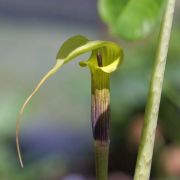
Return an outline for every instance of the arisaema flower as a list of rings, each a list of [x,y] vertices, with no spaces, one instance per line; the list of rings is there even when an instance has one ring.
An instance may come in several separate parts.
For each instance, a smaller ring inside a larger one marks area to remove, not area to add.
[[[26,100],[20,110],[17,122],[16,129],[16,138],[17,150],[20,162],[23,168],[23,164],[19,144],[19,126],[22,115],[25,108],[30,100],[48,78],[57,72],[61,67],[75,58],[80,55],[87,52],[91,51],[91,54],[88,60],[79,63],[81,67],[88,66],[90,70],[91,74],[92,94],[92,122],[93,134],[95,142],[96,165],[97,179],[107,179],[108,158],[109,144],[110,140],[109,135],[110,109],[110,74],[116,70],[122,62],[123,54],[122,49],[116,44],[112,42],[106,41],[89,41],[86,37],[79,35],[70,38],[64,42],[57,55],[56,62],[55,66],[46,74],[38,84],[34,90]]]

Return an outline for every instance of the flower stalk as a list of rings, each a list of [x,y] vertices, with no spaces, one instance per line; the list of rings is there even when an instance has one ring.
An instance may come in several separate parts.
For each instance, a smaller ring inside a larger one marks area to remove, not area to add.
[[[165,12],[163,18],[159,37],[157,53],[154,67],[151,79],[148,98],[145,112],[144,125],[142,132],[141,140],[139,149],[134,178],[134,180],[148,180],[150,176],[151,165],[153,153],[155,135],[159,110],[162,88],[166,63],[166,59],[168,51],[170,35],[172,26],[173,16],[175,4],[175,0],[167,0],[167,4]]]
[[[91,70],[91,91],[92,95],[91,99],[92,107],[91,105],[92,111],[92,125],[94,140],[95,156],[96,172],[96,176],[97,180],[107,180],[108,178],[108,163],[109,149],[110,137],[109,133],[110,113],[110,75],[100,70],[96,69],[97,70]],[[97,63],[99,67],[103,66],[102,56],[99,54],[97,54]]]

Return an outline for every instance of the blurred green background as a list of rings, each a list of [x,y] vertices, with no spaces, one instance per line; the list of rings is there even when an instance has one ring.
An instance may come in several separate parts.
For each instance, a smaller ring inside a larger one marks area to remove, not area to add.
[[[33,0],[29,1],[17,0],[0,0],[0,119],[0,180],[33,180],[37,179],[48,180],[75,180],[94,179],[95,172],[94,167],[93,144],[90,115],[90,74],[88,69],[79,67],[78,61],[86,58],[89,54],[83,56],[65,66],[42,87],[40,91],[33,99],[25,112],[21,126],[20,141],[24,160],[25,168],[21,170],[18,160],[15,143],[15,125],[18,111],[26,98],[44,74],[54,65],[56,54],[63,41],[72,36],[78,34],[84,35],[91,39],[113,40],[122,45],[125,55],[123,64],[119,70],[111,76],[111,109],[112,113],[111,132],[111,145],[109,171],[111,180],[121,179],[126,180],[132,178],[134,171],[138,145],[142,124],[150,77],[153,65],[159,29],[159,23],[153,33],[145,39],[132,42],[128,42],[112,36],[97,14],[97,0],[79,0],[73,1],[59,0]],[[180,50],[179,46],[180,34],[180,2],[177,1],[166,71],[159,118],[152,169],[152,179],[171,179],[180,177],[180,62]]]

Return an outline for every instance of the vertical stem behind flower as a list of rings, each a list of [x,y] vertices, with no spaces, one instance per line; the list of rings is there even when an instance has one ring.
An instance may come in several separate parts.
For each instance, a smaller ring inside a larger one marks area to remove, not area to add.
[[[91,75],[92,81],[91,79],[92,92],[91,90],[92,96],[92,125],[94,140],[95,151],[96,171],[96,179],[99,180],[107,180],[108,178],[108,165],[109,147],[110,137],[109,133],[110,113],[110,79],[109,74],[105,73],[100,70],[93,70],[92,72],[91,70]],[[97,55],[97,57],[98,65],[101,66],[102,64],[102,60],[100,55]]]
[[[155,64],[152,75],[151,80],[148,98],[145,114],[144,123],[140,145],[138,155],[136,167],[135,172],[134,180],[148,180],[150,175],[151,166],[154,144],[155,134],[156,130],[159,107],[161,96],[162,86],[164,77],[164,73],[166,64],[166,59],[168,50],[172,24],[174,10],[175,4],[175,0],[168,0],[167,5],[164,16],[163,17],[160,34],[158,44],[157,54]]]

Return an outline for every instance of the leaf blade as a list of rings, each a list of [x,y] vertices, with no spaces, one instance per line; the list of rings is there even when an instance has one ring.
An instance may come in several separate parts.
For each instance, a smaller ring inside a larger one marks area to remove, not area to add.
[[[150,0],[127,0],[126,2],[122,1],[114,0],[99,0],[99,5],[98,7],[101,18],[107,23],[109,28],[112,33],[125,39],[130,40],[134,40],[146,37],[146,36],[152,32],[160,17],[161,16],[163,7],[165,3],[165,0],[156,0],[158,1]],[[109,4],[113,4],[113,7],[112,5],[110,6]]]

